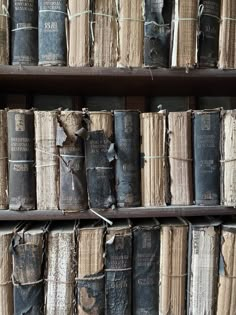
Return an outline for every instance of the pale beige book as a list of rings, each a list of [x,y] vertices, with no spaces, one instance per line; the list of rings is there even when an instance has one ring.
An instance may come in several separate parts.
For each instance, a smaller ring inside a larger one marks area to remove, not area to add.
[[[142,206],[159,206],[166,205],[169,199],[168,188],[167,163],[166,140],[167,142],[166,133],[166,111],[161,112],[145,113],[140,114],[140,123],[141,145],[141,184],[142,202]]]
[[[168,115],[169,156],[170,176],[171,205],[191,205],[193,202],[193,193],[192,170],[192,154],[191,121],[191,111],[187,111],[185,112],[170,112]]]
[[[218,65],[220,69],[236,69],[236,52],[235,48],[236,26],[236,4],[235,0],[223,0],[221,6],[220,28],[219,43],[219,60]]]
[[[7,135],[7,112],[4,110],[0,110],[0,209],[7,209],[8,207],[8,196],[7,192],[8,188],[8,155],[7,144],[8,140]]]
[[[222,111],[221,128],[221,203],[227,206],[236,206],[236,158],[235,160],[236,154],[236,110],[229,110],[225,111]]]
[[[159,315],[164,315],[168,314],[175,315],[184,315],[186,307],[185,303],[186,291],[187,267],[188,234],[188,225],[184,220],[176,218],[164,218],[160,220],[161,227],[160,246],[160,276],[159,299]]]
[[[89,116],[90,118],[89,131],[91,132],[101,130],[103,130],[105,135],[107,138],[111,138],[113,134],[113,114],[110,112],[102,112],[93,111],[95,112],[90,112]]]
[[[90,19],[91,12],[90,5],[90,0],[68,0],[69,20],[69,41],[68,46],[69,62],[69,66],[73,67],[88,66],[90,62],[90,26],[91,28]]]
[[[45,284],[46,282],[45,293],[45,315],[70,315],[74,314],[75,308],[74,286],[75,286],[76,252],[75,237],[75,222],[64,222],[53,225],[51,228],[48,235],[47,266]]]
[[[172,22],[173,27],[172,42],[172,47],[171,66],[181,68],[190,68],[194,66],[197,62],[197,39],[198,14],[199,5],[198,7],[198,1],[194,0],[176,0],[174,6],[174,18]]]
[[[141,67],[143,64],[143,57],[144,35],[144,29],[143,6],[143,0],[118,0],[118,16],[119,32],[119,36],[118,49],[119,53],[117,67]]]
[[[92,55],[93,62],[94,67],[115,67],[117,62],[117,50],[118,28],[117,19],[116,0],[95,0],[94,3],[93,17],[94,33],[93,56]]]
[[[44,111],[34,111],[35,119],[35,144],[36,166],[36,183],[37,205],[37,210],[54,210],[58,209],[59,187],[59,156],[58,147],[56,146],[57,118],[57,111],[52,111],[48,112]]]
[[[8,10],[9,8],[9,0],[0,0],[0,64],[4,65],[8,65],[9,63],[9,18],[10,18]]]

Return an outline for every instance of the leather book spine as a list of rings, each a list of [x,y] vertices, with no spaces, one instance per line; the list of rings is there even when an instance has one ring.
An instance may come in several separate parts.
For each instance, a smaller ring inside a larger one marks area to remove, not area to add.
[[[7,195],[8,187],[8,162],[7,143],[8,139],[7,138],[7,112],[4,110],[0,110],[0,209],[7,209],[8,207],[8,193]]]

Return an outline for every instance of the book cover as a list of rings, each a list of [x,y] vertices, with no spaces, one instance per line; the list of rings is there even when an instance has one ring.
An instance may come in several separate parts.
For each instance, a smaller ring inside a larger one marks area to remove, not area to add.
[[[1,0],[0,3],[0,64],[4,65],[8,65],[10,60],[9,59],[9,20],[10,16],[8,11],[9,9],[9,0]]]
[[[141,204],[140,169],[140,124],[139,111],[135,110],[116,110],[114,113],[114,123],[115,145],[117,156],[115,167],[116,185],[116,193],[117,205],[120,207],[127,207],[138,206]]]
[[[67,0],[50,1],[52,0],[38,0],[39,12],[39,65],[50,66],[67,66],[67,45],[66,34],[67,12]]]
[[[216,109],[216,110],[195,111],[193,115],[193,129],[194,173],[195,199],[196,205],[218,205],[220,202],[220,111]]]
[[[59,201],[59,151],[56,145],[57,127],[57,111],[52,111],[48,112],[44,111],[34,111],[35,123],[35,143],[36,165],[36,181],[37,203],[37,210],[54,210],[58,209]]]
[[[82,127],[82,112],[76,111],[61,111],[58,116],[57,135],[57,145],[59,146],[60,162],[60,186],[59,209],[67,211],[76,211],[83,210],[88,208],[87,192],[86,177],[85,166],[84,143],[83,138],[76,136],[76,132]]]
[[[12,0],[10,5],[11,27],[11,65],[29,65],[33,66],[38,64],[38,0],[30,0],[26,1],[18,0]]]
[[[132,234],[129,221],[125,220],[118,220],[113,223],[113,226],[107,228],[105,247],[105,315],[131,315],[131,305],[132,283],[131,279],[132,269]]]
[[[78,258],[77,283],[77,290],[78,296],[77,307],[79,315],[89,315],[87,314],[101,315],[105,315],[105,285],[104,262],[104,243],[105,227],[102,223],[97,221],[87,222],[81,222],[78,230],[77,237]]]
[[[159,311],[158,299],[159,293],[159,274],[160,252],[160,229],[159,222],[154,219],[134,219],[132,222],[133,248],[132,265],[132,301],[133,309],[132,314],[136,315],[143,314],[156,315]]]
[[[169,155],[170,177],[170,182],[171,204],[174,205],[191,205],[193,202],[193,186],[192,173],[193,169],[192,144],[192,131],[191,111],[187,111],[185,112],[172,112],[168,114],[168,131]]]
[[[0,153],[1,151],[0,160],[0,209],[7,209],[8,207],[8,150],[7,123],[7,112],[4,110],[0,110]]]
[[[168,171],[167,143],[166,120],[167,120],[165,111],[161,112],[155,113],[144,113],[140,114],[140,124],[141,146],[141,178],[142,206],[162,206],[169,203],[169,196],[168,189],[169,191],[168,175],[167,171]],[[136,143],[135,138],[133,143]]]
[[[14,210],[30,210],[35,209],[36,200],[35,183],[35,165],[34,138],[34,112],[31,110],[21,110],[9,110],[7,113],[8,135],[8,153],[9,175],[9,209]]]

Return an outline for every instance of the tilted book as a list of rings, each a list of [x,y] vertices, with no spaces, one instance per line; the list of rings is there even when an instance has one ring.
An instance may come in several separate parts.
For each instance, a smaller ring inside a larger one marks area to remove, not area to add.
[[[9,20],[10,16],[8,11],[9,9],[9,0],[1,0],[0,3],[0,64],[7,65],[9,64]]]
[[[87,315],[91,314],[98,315],[104,315],[105,311],[105,286],[104,263],[104,241],[105,227],[100,223],[96,221],[82,223],[82,220],[77,235],[78,260],[77,285],[77,292],[78,294],[77,307],[79,315]]]
[[[82,112],[74,111],[61,111],[58,116],[57,137],[57,145],[59,146],[60,162],[60,187],[59,208],[63,210],[74,211],[83,210],[88,208],[87,193],[84,150],[84,140],[80,137],[76,136],[76,132],[82,127]]]
[[[58,209],[59,197],[59,156],[58,147],[56,146],[57,124],[57,112],[55,111],[45,112],[47,111],[34,111],[35,119],[35,143],[36,165],[36,180],[37,202],[37,209],[42,210],[53,210]]]
[[[65,0],[52,1],[48,0],[39,0],[38,8],[39,6],[39,65],[50,66],[63,66],[67,65],[67,50],[66,33],[67,11],[67,1]]]
[[[160,218],[161,229],[160,244],[161,244],[160,255],[160,276],[159,299],[159,314],[162,315],[168,314],[177,315],[186,315],[186,290],[187,268],[188,235],[188,225],[184,220],[177,218]]]
[[[127,207],[138,206],[141,204],[140,169],[140,124],[139,111],[135,110],[116,110],[114,113],[114,122],[115,144],[117,156],[115,167],[116,185],[116,191],[117,205],[120,207]]]
[[[71,222],[55,223],[51,226],[48,236],[47,253],[45,280],[45,314],[48,315],[55,314],[66,315],[70,315],[74,314],[75,308],[74,286],[75,286],[76,256],[75,231],[75,224],[72,220]]]
[[[169,157],[170,175],[170,181],[171,203],[173,205],[191,205],[193,202],[193,195],[192,166],[193,162],[192,155],[192,130],[191,111],[184,112],[172,112],[168,114]]]
[[[170,44],[171,32],[172,6],[172,0],[156,1],[149,0],[145,0],[144,13],[145,22],[144,25],[144,65],[148,67],[168,67],[169,65]]]
[[[140,114],[140,124],[141,146],[141,176],[142,206],[158,206],[165,205],[169,202],[168,189],[168,176],[167,178],[168,163],[166,141],[167,141],[166,118],[166,114],[164,110],[163,112],[153,113],[144,113]]]
[[[12,210],[28,210],[35,209],[36,200],[35,183],[35,169],[34,164],[35,164],[34,141],[34,112],[31,110],[11,110],[7,112],[8,134],[8,150],[9,172],[9,208]]]
[[[160,252],[160,227],[158,222],[154,219],[138,219],[132,220],[133,250],[132,267],[133,271],[132,292],[132,297],[133,315],[144,314],[154,315],[158,314],[159,308],[158,302],[159,290],[159,274]]]
[[[92,59],[93,65],[96,67],[115,67],[117,62],[117,58],[118,40],[117,42],[118,34],[117,14],[116,5],[116,0],[94,0],[93,16],[94,34],[94,39]]]
[[[216,310],[217,300],[218,269],[218,264],[220,244],[220,227],[221,221],[209,218],[197,218],[189,220],[189,236],[188,259],[188,276],[187,299],[187,314],[197,315],[204,314],[214,315]]]
[[[221,0],[200,0],[200,20],[199,33],[198,62],[201,67],[216,67],[218,62],[219,37],[220,17],[220,10]]]
[[[143,60],[144,24],[142,8],[143,0],[117,0],[118,5],[117,10],[118,8],[119,42],[118,51],[119,51],[117,67],[141,67],[143,64]]]
[[[131,279],[132,269],[132,234],[130,224],[128,220],[116,220],[112,226],[107,228],[105,248],[105,292],[106,296],[105,305],[105,315],[131,315],[131,305],[132,283]]]
[[[32,224],[27,224],[14,234],[11,248],[13,263],[13,273],[14,295],[14,314],[18,315],[25,313],[32,315],[37,314],[44,314],[44,288],[43,269],[45,246],[45,235],[48,223],[39,222]]]
[[[174,20],[172,21],[173,25],[172,32],[172,47],[171,66],[181,68],[190,68],[194,66],[197,62],[197,36],[198,14],[198,1],[194,0],[176,0],[173,10],[175,10],[173,14]]]
[[[8,143],[7,130],[7,112],[4,110],[0,110],[0,162],[0,209],[7,209],[8,207],[8,152],[8,148],[7,141]]]
[[[220,111],[216,109],[217,110],[211,110],[195,111],[193,118],[193,129],[194,173],[195,199],[195,203],[198,205],[216,205],[220,203]]]
[[[89,206],[92,208],[111,208],[115,203],[115,192],[114,169],[113,165],[114,155],[114,144],[112,144],[113,138],[113,117],[111,112],[91,112],[89,115],[88,132],[85,136],[86,168],[87,181]]]
[[[26,1],[18,0],[12,0],[10,5],[11,25],[11,65],[37,65],[38,63],[38,0],[30,0]]]
[[[91,23],[90,25],[91,20],[92,10],[91,11],[92,4],[90,0],[68,0],[69,20],[69,49],[68,53],[69,59],[69,66],[74,67],[85,66],[89,66],[90,62],[90,48],[92,40],[90,32],[91,28]]]

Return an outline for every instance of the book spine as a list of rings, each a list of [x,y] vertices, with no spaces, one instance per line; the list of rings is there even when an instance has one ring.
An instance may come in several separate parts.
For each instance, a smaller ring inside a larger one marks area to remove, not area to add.
[[[64,66],[67,64],[66,33],[67,7],[66,6],[67,0],[50,1],[52,0],[39,0],[39,65],[56,66]]]
[[[195,203],[198,205],[217,205],[220,201],[220,167],[219,163],[220,157],[220,152],[219,148],[220,144],[220,116],[219,111],[206,112],[195,112],[193,122],[193,131],[194,165],[195,165],[194,172],[195,196]]]
[[[145,0],[145,12],[144,35],[144,65],[150,67],[169,67],[170,38],[171,32],[172,4],[172,0],[165,0],[160,2],[156,2],[151,0]]]
[[[12,110],[7,112],[8,132],[8,144],[9,178],[9,208],[13,210],[28,210],[35,209],[36,198],[35,191],[35,178],[34,174],[35,170],[34,165],[35,161],[34,150],[34,113],[30,110]]]
[[[117,205],[120,207],[126,207],[139,206],[141,202],[140,171],[140,126],[139,111],[114,111],[114,118],[115,142],[117,152],[116,169],[115,168],[116,178],[116,187]]]
[[[1,0],[0,3],[0,64],[4,65],[8,65],[9,63],[9,20],[8,9],[9,1],[7,0]]]
[[[218,52],[219,36],[220,14],[220,0],[201,0],[199,4],[203,6],[203,11],[200,17],[200,27],[198,57],[200,67],[211,67],[216,68],[218,61]]]
[[[125,235],[115,235],[107,241],[106,239],[105,250],[106,257],[105,262],[105,291],[106,297],[105,314],[108,315],[131,315],[131,294],[132,286],[131,282],[132,252],[132,237],[130,233]]]
[[[8,188],[8,162],[7,141],[7,112],[3,110],[0,110],[0,150],[1,154],[0,159],[0,209],[7,209],[8,207],[8,198],[7,194]]]
[[[147,314],[154,315],[158,314],[159,310],[158,300],[159,292],[159,271],[160,249],[160,232],[159,227],[133,227],[133,279],[132,283],[133,285],[133,314]]]
[[[38,1],[36,0],[20,1],[22,0],[13,0],[10,7],[11,21],[11,64],[16,65],[38,65]]]
[[[63,210],[73,210],[77,211],[80,209],[87,209],[88,207],[85,167],[84,144],[82,138],[76,136],[76,132],[81,127],[82,117],[82,113],[78,112],[62,111],[59,116],[59,123],[57,127],[57,145],[60,146],[59,152],[60,154],[60,189],[59,208]]]

